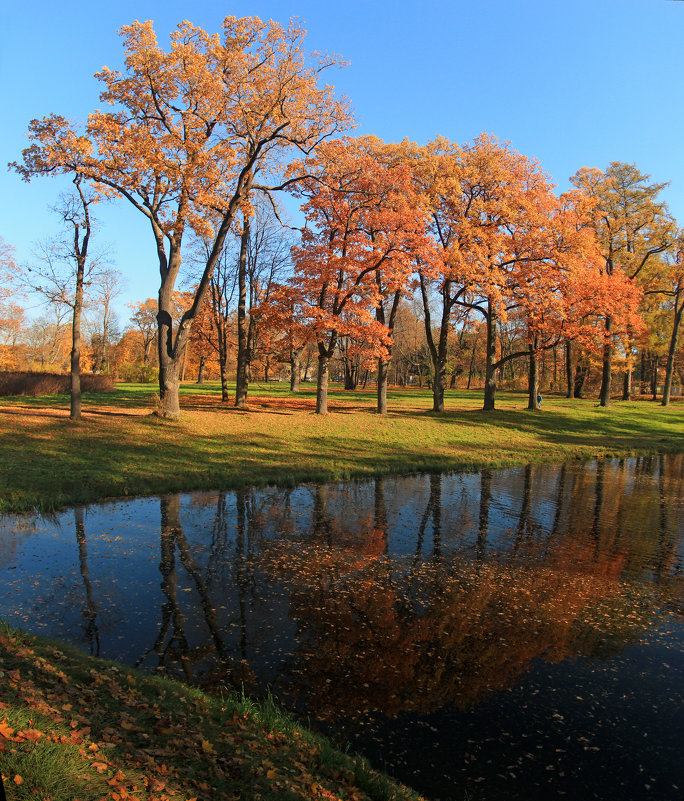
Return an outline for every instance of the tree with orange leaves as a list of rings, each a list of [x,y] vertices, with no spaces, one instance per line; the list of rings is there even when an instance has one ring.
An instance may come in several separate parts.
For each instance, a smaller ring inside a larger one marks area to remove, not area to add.
[[[181,363],[194,320],[203,303],[224,242],[240,210],[250,215],[250,194],[257,189],[267,192],[283,185],[282,170],[292,149],[308,154],[323,140],[351,124],[347,103],[336,100],[329,86],[319,87],[319,75],[337,61],[321,57],[311,63],[303,49],[304,30],[291,23],[288,28],[253,17],[225,17],[222,34],[209,34],[185,20],[172,35],[168,52],[159,47],[151,22],[136,22],[121,29],[126,49],[126,70],[123,74],[104,68],[96,77],[106,85],[100,99],[114,110],[91,112],[85,130],[79,131],[59,114],[30,122],[32,145],[24,151],[22,164],[12,164],[26,180],[38,175],[68,173],[82,174],[104,192],[128,200],[150,223],[161,277],[158,304],[160,415],[174,419],[180,412],[178,397]],[[189,229],[212,242],[192,303],[175,326],[173,319],[173,292],[180,268],[184,235]],[[291,174],[288,183],[299,177]]]
[[[303,231],[301,244],[293,249],[295,275],[292,281],[300,291],[299,302],[303,323],[318,348],[317,414],[326,414],[329,364],[341,337],[346,337],[364,349],[364,355],[386,361],[391,340],[388,327],[377,312],[386,297],[401,290],[409,281],[418,237],[423,226],[420,209],[415,200],[410,173],[404,165],[384,162],[381,157],[382,143],[374,138],[353,139],[347,138],[322,145],[318,154],[307,160],[306,168],[312,176],[294,190],[307,201],[302,206],[308,225]],[[386,408],[379,393],[378,409],[382,414]]]
[[[657,198],[666,184],[648,183],[650,176],[643,174],[633,165],[612,161],[604,172],[596,168],[582,168],[569,180],[594,202],[592,222],[600,246],[606,276],[620,283],[626,278],[636,284],[647,282],[651,267],[659,262],[657,256],[673,247],[676,239],[676,228],[665,203]],[[602,379],[599,402],[601,406],[608,406],[610,402],[614,341],[616,336],[629,335],[629,331],[620,327],[610,310],[604,312],[604,337],[602,359]],[[627,369],[623,399],[629,399],[631,391],[631,370]]]

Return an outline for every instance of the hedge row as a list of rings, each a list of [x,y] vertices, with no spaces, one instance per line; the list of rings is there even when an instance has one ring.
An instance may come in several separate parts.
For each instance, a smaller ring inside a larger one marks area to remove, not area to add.
[[[23,371],[5,371],[0,373],[0,396],[27,395],[49,395],[70,392],[71,379],[69,374],[46,373]],[[109,375],[81,374],[81,392],[105,392],[114,390],[114,383]]]

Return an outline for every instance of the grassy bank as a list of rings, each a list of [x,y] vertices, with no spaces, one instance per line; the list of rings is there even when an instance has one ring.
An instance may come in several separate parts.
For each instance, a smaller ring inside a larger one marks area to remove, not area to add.
[[[115,393],[85,396],[83,420],[76,425],[68,420],[68,396],[0,399],[0,512],[49,509],[111,497],[159,493],[177,490],[212,489],[273,483],[284,484],[368,476],[383,473],[448,470],[641,453],[684,450],[684,403],[676,403],[666,408],[650,401],[615,402],[605,410],[593,401],[546,397],[541,411],[526,411],[526,395],[500,392],[495,412],[482,412],[480,392],[447,391],[445,414],[432,413],[430,393],[413,390],[389,392],[389,415],[375,415],[373,392],[330,392],[330,415],[315,416],[315,391],[311,385],[295,396],[282,385],[252,386],[249,411],[239,411],[221,402],[218,386],[184,385],[181,396],[182,416],[177,422],[164,421],[154,416],[155,386],[120,385]]]
[[[272,703],[260,705],[230,696],[219,700],[181,684],[90,657],[71,647],[24,635],[0,623],[0,763],[8,801],[47,799],[51,801],[133,801],[250,800],[307,801],[419,801],[419,796],[374,771],[360,758],[344,754],[279,713]]]

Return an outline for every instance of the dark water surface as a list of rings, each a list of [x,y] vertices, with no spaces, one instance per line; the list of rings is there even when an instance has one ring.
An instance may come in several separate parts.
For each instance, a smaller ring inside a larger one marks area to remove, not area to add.
[[[282,703],[336,739],[367,755],[376,765],[434,799],[575,799],[683,801],[684,779],[684,457],[674,456],[529,467],[475,473],[383,478],[360,482],[196,494],[106,503],[61,513],[50,520],[35,516],[0,518],[0,617],[27,630],[71,641],[93,653],[182,678],[213,690],[242,686],[255,695],[270,690]]]

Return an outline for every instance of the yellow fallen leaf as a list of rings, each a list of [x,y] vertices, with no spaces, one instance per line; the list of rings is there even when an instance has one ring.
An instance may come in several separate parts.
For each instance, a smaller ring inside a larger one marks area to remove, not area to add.
[[[212,744],[207,740],[202,740],[201,743],[202,750],[206,753],[212,753],[214,749],[213,748]]]
[[[15,784],[19,786],[19,785],[23,784],[23,779],[19,774],[15,775],[13,780]]]

